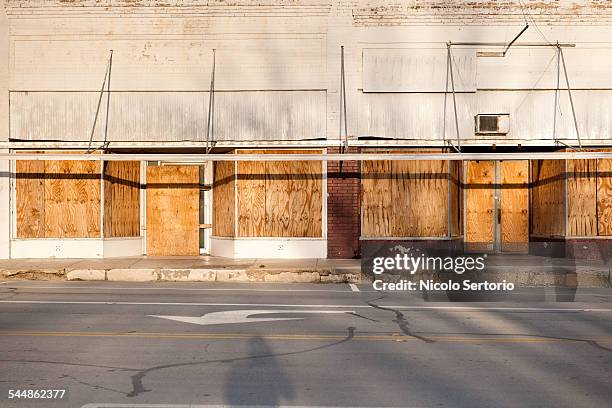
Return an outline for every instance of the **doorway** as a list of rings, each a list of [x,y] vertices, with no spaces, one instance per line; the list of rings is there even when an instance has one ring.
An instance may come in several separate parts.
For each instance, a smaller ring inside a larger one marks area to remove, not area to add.
[[[193,165],[164,165],[149,163],[146,172],[146,240],[147,256],[196,256],[200,254],[199,235],[199,189],[200,185],[199,166]]]
[[[497,160],[495,161],[468,161],[464,162],[465,214],[465,241],[467,249],[476,251],[518,253],[527,253],[529,242],[529,160]]]

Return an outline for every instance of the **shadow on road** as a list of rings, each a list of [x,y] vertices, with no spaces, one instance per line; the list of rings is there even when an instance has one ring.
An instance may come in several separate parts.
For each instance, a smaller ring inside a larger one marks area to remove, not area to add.
[[[224,392],[225,396],[224,401],[232,406],[239,405],[279,406],[284,401],[291,401],[295,399],[295,390],[290,380],[284,373],[275,355],[265,339],[259,338],[253,338],[248,343],[248,349],[249,357],[234,362],[225,382]]]

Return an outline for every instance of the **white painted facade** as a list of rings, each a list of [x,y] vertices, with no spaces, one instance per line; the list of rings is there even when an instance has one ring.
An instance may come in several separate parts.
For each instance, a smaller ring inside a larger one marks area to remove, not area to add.
[[[139,256],[143,254],[143,237],[135,237],[133,238],[68,238],[56,239],[50,238],[28,239],[14,239],[10,241],[10,258],[103,258],[122,257]]]
[[[113,1],[106,5],[88,0],[63,1],[55,0],[6,1],[9,40],[10,139],[18,140],[75,142],[88,139],[110,49],[114,49],[108,141],[202,141],[205,136],[213,48],[216,52],[214,139],[221,141],[289,141],[338,138],[340,63],[340,45],[345,47],[348,129],[351,138],[372,137],[413,140],[415,144],[444,144],[444,138],[455,137],[452,103],[447,99],[446,136],[441,122],[447,79],[446,58],[447,42],[472,44],[451,46],[460,135],[464,144],[480,144],[484,138],[474,133],[474,115],[481,113],[510,113],[511,133],[486,140],[497,145],[539,141],[548,146],[555,137],[572,143],[576,137],[562,66],[558,71],[556,42],[571,46],[563,49],[583,142],[608,140],[612,122],[608,100],[612,87],[612,3],[605,1],[494,2],[490,1],[355,1],[317,0],[258,2],[244,0],[233,2],[143,2]],[[527,23],[531,25],[504,57],[482,57],[483,52],[499,52]],[[558,132],[550,132],[559,72]],[[101,140],[102,126],[98,126],[94,138]]]
[[[344,45],[348,133],[354,146],[442,146],[456,137],[451,87],[448,83],[447,54],[450,41],[456,95],[458,131],[463,146],[562,146],[558,143],[578,144],[564,72],[555,43],[567,45],[563,49],[582,145],[612,146],[612,2],[604,0],[481,1],[315,0],[157,1],[110,0],[104,3],[91,0],[0,0],[0,146],[4,148],[84,146],[89,136],[111,48],[113,52],[108,140],[125,147],[200,147],[205,139],[213,49],[216,55],[213,139],[221,146],[263,147],[276,144],[305,147],[323,147],[339,143],[340,47]],[[58,255],[66,256],[84,251],[93,257],[144,251],[142,241],[121,242],[98,239],[39,242],[10,241],[8,164],[1,162],[0,173],[0,258],[11,256]],[[246,257],[289,257],[295,250],[325,258],[325,240],[229,240],[212,237],[212,253]],[[475,134],[474,117],[478,114],[509,114],[510,133],[495,136]],[[501,52],[528,22],[530,26],[504,57],[485,57],[482,53]],[[102,140],[106,111],[104,98],[94,140]]]
[[[211,240],[211,255],[240,259],[251,259],[262,258],[285,259],[314,258],[327,258],[327,238],[234,238],[212,237]]]

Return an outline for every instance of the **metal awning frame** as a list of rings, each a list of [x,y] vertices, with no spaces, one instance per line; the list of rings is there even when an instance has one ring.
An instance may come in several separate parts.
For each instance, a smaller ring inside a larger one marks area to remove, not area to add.
[[[424,153],[420,154],[368,153],[353,154],[349,153],[339,154],[162,154],[158,153],[150,154],[116,154],[99,154],[25,153],[21,154],[11,153],[0,154],[0,161],[47,160],[77,161],[81,160],[102,161],[166,161],[180,163],[202,163],[210,161],[282,161],[286,162],[295,161],[367,161],[371,160],[402,161],[446,160],[454,161],[477,160],[568,160],[591,159],[612,159],[612,152],[595,152],[573,151],[571,152],[540,152],[518,153]]]

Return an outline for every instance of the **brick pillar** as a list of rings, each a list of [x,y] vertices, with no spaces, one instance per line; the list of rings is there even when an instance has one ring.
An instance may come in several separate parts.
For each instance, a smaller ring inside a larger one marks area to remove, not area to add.
[[[341,166],[337,161],[329,161],[327,167],[327,222],[328,258],[352,258],[359,257],[360,215],[360,202],[361,174],[359,161],[343,161]],[[327,148],[329,154],[339,153],[340,148]],[[359,148],[349,148],[345,153],[359,153]]]

